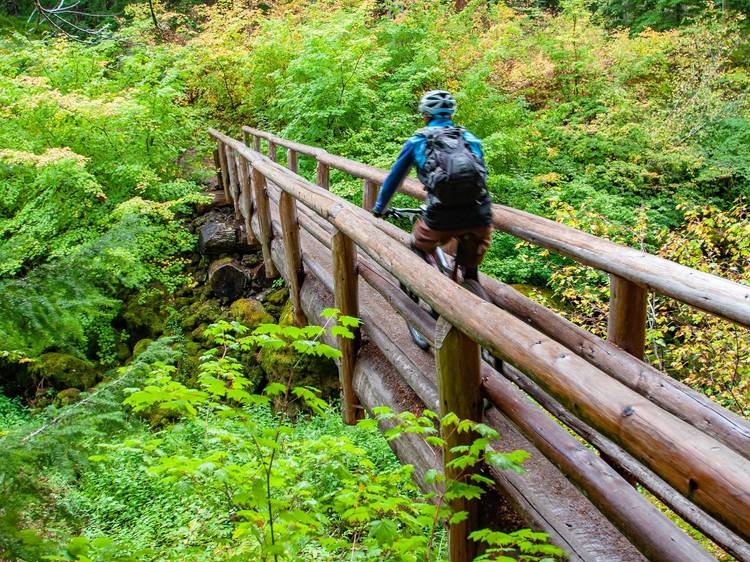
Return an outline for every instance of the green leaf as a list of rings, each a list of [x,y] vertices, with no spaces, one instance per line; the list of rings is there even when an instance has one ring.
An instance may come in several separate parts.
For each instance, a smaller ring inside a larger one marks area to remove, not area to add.
[[[451,516],[449,520],[449,525],[454,525],[466,520],[469,514],[467,511],[458,511]]]

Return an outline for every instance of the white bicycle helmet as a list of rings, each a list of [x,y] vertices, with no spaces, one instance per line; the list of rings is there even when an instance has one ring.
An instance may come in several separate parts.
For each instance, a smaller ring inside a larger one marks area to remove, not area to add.
[[[432,90],[424,94],[421,99],[419,105],[419,112],[424,115],[436,116],[439,115],[454,115],[457,105],[455,98],[449,92],[442,90]]]

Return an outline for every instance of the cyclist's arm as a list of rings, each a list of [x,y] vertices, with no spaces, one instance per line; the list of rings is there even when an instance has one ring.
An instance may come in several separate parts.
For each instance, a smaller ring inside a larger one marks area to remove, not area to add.
[[[467,142],[472,152],[473,152],[483,160],[484,158],[482,144],[479,138],[472,134],[471,132],[464,130],[463,134],[464,138]]]
[[[377,200],[373,210],[374,213],[383,213],[394,194],[404,179],[408,174],[414,163],[414,144],[409,140],[404,145],[398,157],[389,174],[380,188]]]

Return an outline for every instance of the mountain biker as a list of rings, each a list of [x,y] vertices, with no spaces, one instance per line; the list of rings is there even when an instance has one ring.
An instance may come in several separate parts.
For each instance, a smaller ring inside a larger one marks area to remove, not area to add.
[[[427,206],[422,219],[415,223],[412,234],[411,247],[425,259],[441,246],[458,237],[464,240],[462,262],[465,280],[472,279],[478,282],[478,268],[491,241],[492,227],[491,199],[486,188],[486,169],[480,140],[467,130],[455,126],[451,119],[458,104],[448,91],[434,90],[426,93],[420,100],[419,109],[426,125],[407,140],[389,174],[380,189],[376,203],[372,211],[374,216],[382,217],[388,204],[399,186],[408,174],[412,166],[416,165],[418,176],[427,191]]]

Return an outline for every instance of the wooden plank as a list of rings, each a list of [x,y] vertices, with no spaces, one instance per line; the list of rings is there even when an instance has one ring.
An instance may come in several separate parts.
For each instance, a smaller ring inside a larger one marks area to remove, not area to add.
[[[297,173],[298,171],[298,156],[297,151],[291,149],[287,149],[287,166],[292,172]]]
[[[435,336],[435,347],[440,410],[441,418],[452,412],[461,420],[482,421],[482,404],[480,370],[480,348],[477,344],[442,318],[438,321]],[[466,512],[467,516],[465,520],[449,526],[448,532],[450,561],[455,562],[470,562],[476,557],[478,543],[468,538],[473,531],[478,530],[479,500],[469,501],[464,498],[456,498],[449,503],[453,513]],[[451,448],[464,445],[471,445],[479,436],[474,432],[457,432],[455,426],[441,428],[442,437],[446,442],[444,453],[444,469],[446,479],[471,484],[470,476],[473,472],[469,468],[459,469],[447,466],[449,462],[462,454],[449,452]]]
[[[358,299],[358,278],[356,260],[356,247],[350,238],[338,230],[333,235],[332,246],[335,305],[343,315],[359,318]],[[342,356],[339,362],[339,370],[342,389],[342,413],[345,424],[355,424],[359,416],[358,403],[352,382],[355,365],[358,343],[358,338],[352,339],[339,337],[338,342]]]
[[[294,198],[286,192],[280,194],[279,213],[282,230],[287,275],[289,280],[290,296],[293,306],[294,323],[298,326],[303,326],[307,324],[307,320],[302,309],[300,297],[300,292],[304,274],[302,264],[302,258],[299,234],[299,226],[297,217],[296,202]]]
[[[228,169],[226,159],[226,154],[223,142],[218,141],[218,145],[219,160],[220,164],[221,176],[222,181],[221,186],[224,191],[225,196],[226,200],[231,202],[231,198],[229,190]]]
[[[252,188],[250,178],[250,173],[247,161],[242,157],[238,157],[238,166],[240,189],[240,211],[244,221],[246,240],[249,245],[256,245],[258,242],[251,227],[253,211]]]
[[[259,225],[260,239],[265,269],[265,274],[267,278],[273,278],[278,277],[278,273],[272,259],[271,250],[271,241],[273,234],[271,223],[270,208],[268,197],[266,191],[266,179],[256,166],[252,166],[252,185]]]
[[[371,211],[374,206],[376,202],[379,188],[378,184],[370,180],[365,179],[363,184],[362,206],[366,211]]]
[[[540,385],[567,408],[575,411],[581,419],[620,445],[671,485],[741,536],[747,536],[750,531],[750,463],[732,450],[656,406],[549,338],[532,329],[520,320],[458,287],[425,263],[413,259],[413,254],[379,230],[371,216],[340,198],[290,173],[261,155],[248,151],[244,155],[270,179],[327,220],[350,238],[384,268],[397,277],[455,326],[508,362],[521,367]],[[210,134],[242,151],[248,150],[241,143],[212,130]]]
[[[647,292],[644,288],[616,275],[610,275],[610,306],[608,324],[608,341],[639,359],[643,358],[645,346],[647,302]]]
[[[213,158],[216,171],[217,179],[217,189],[223,189],[223,183],[221,167],[221,163],[219,155],[219,151],[216,147],[213,151]]]
[[[328,165],[318,160],[316,168],[316,184],[324,189],[329,190],[330,185],[330,171]]]
[[[236,156],[233,149],[229,147],[226,147],[226,155],[229,183],[229,190],[235,214],[235,219],[239,220],[241,216],[239,208],[239,186],[237,176]]]
[[[606,462],[628,481],[636,481],[640,483],[688,523],[703,533],[728,553],[740,560],[750,562],[750,545],[697,507],[621,448],[569,412],[530,379],[515,367],[505,364],[502,375],[518,386],[560,421],[567,425],[597,449],[602,459],[606,456]],[[624,521],[628,519],[631,508],[627,501],[621,501],[618,505],[627,506],[628,514],[618,516]],[[633,529],[636,534],[635,543],[639,540],[643,529]],[[652,534],[654,526],[648,521],[647,534]],[[552,435],[546,435],[545,439],[550,439]],[[655,524],[662,524],[659,519]],[[588,485],[583,488],[588,489]]]

